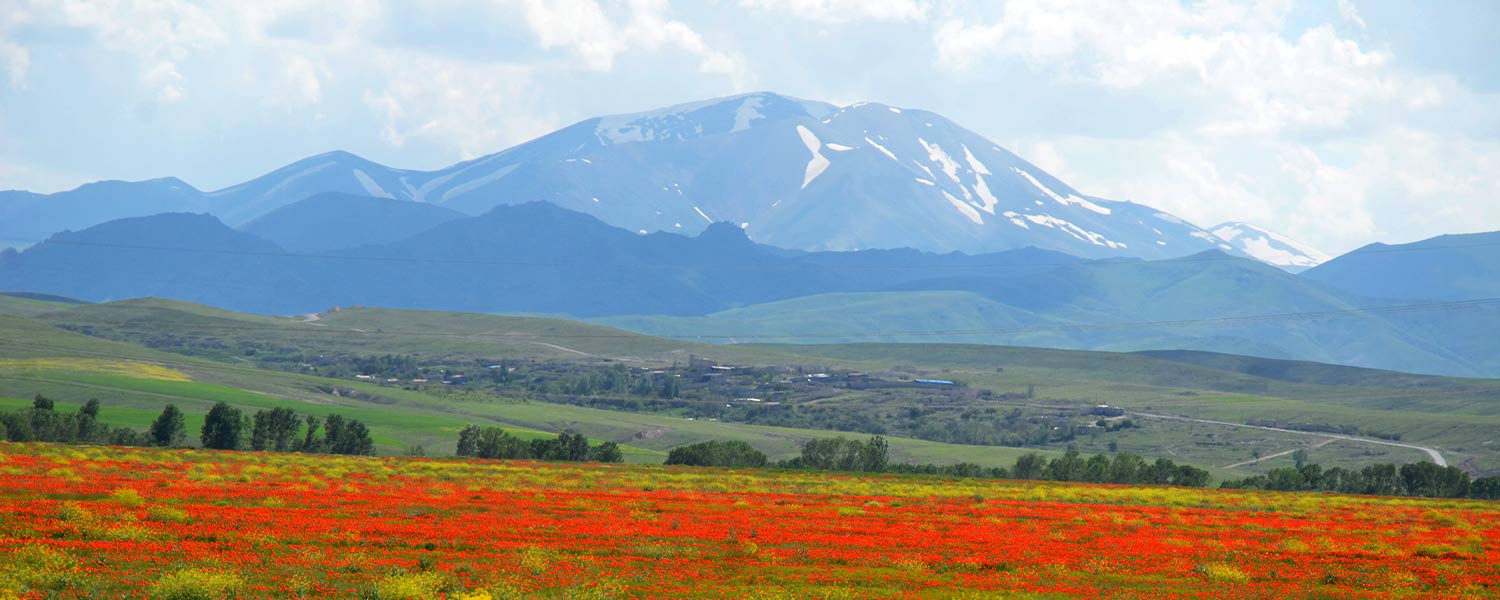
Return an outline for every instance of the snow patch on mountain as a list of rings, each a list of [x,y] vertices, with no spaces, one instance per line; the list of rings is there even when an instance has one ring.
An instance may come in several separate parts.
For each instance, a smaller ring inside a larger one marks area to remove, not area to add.
[[[360,169],[354,169],[353,174],[364,189],[367,195],[373,197],[389,199],[394,199],[395,197],[383,188],[366,173]]]
[[[1043,184],[1028,172],[1019,168],[1011,167],[1014,171],[1030,182],[1035,187],[1057,202],[1064,205],[1073,204],[1102,215],[1112,215],[1112,210],[1104,207],[1072,194],[1066,197],[1061,196]]]
[[[918,137],[918,141],[928,153],[929,159],[938,164],[943,172],[953,181],[961,185],[962,183],[959,179],[957,173],[959,166],[957,162],[945,151],[937,144],[928,142],[926,139]]]
[[[1231,222],[1218,225],[1211,230],[1212,234],[1229,245],[1258,260],[1279,267],[1291,269],[1303,269],[1315,266],[1329,260],[1330,256],[1304,243],[1274,232],[1244,222]]]
[[[812,155],[806,167],[803,181],[801,187],[804,189],[828,168],[830,161],[820,153],[821,142],[806,126],[798,125],[796,129],[799,136]]]
[[[884,154],[892,160],[899,162],[899,160],[896,155],[886,148],[868,137],[865,137],[864,140],[876,149]]]
[[[757,95],[746,98],[739,106],[735,114],[735,122],[730,131],[732,133],[749,130],[751,121],[765,117],[757,110],[761,105],[763,101],[763,97]]]
[[[494,182],[501,180],[519,167],[520,163],[513,163],[484,175],[455,186],[444,191],[440,197],[439,202],[444,202]]]
[[[1126,244],[1115,242],[1098,233],[1086,230],[1068,221],[1048,215],[1024,215],[1025,218],[1033,223],[1062,231],[1080,240],[1099,246],[1105,246],[1113,249],[1128,248]]]
[[[943,191],[942,195],[966,217],[976,225],[983,225],[984,222],[980,213],[967,203],[955,197],[947,191]]]

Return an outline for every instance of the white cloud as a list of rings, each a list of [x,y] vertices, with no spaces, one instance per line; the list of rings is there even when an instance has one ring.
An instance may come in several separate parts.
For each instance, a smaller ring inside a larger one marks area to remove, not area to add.
[[[573,51],[590,70],[601,71],[613,70],[617,56],[632,49],[658,50],[663,47],[675,48],[698,58],[700,72],[732,76],[736,88],[743,88],[748,82],[748,75],[743,60],[715,49],[705,42],[701,35],[684,22],[666,17],[670,7],[666,0],[630,0],[627,18],[618,23],[611,19],[595,0],[524,0],[525,19],[543,48],[567,48]]]
[[[156,97],[163,102],[176,102],[185,94],[184,80],[177,63],[204,49],[220,46],[227,41],[226,35],[209,10],[195,3],[163,1],[81,2],[62,0],[31,0],[26,3],[30,18],[34,22],[52,24],[89,31],[107,48],[132,54],[141,61],[143,82],[156,88]]]
[[[1015,148],[1024,156],[1057,175],[1086,194],[1133,201],[1159,208],[1205,227],[1226,221],[1249,221],[1305,241],[1325,251],[1342,252],[1374,240],[1409,241],[1446,233],[1493,229],[1500,217],[1500,141],[1457,138],[1404,127],[1388,127],[1373,133],[1310,144],[1266,138],[1224,144],[1216,138],[1170,133],[1144,138],[1127,139],[1072,136],[1022,141]]]
[[[293,103],[308,104],[315,104],[321,101],[322,89],[318,67],[306,57],[298,55],[289,55],[284,60],[284,74],[286,86],[295,94],[291,96]]]
[[[530,70],[523,67],[438,60],[408,53],[393,52],[377,58],[381,71],[389,75],[381,88],[364,90],[361,101],[382,121],[381,138],[397,148],[413,140],[454,148],[462,160],[488,154],[547,132],[557,127],[558,120],[548,116],[535,116],[530,110]]]
[[[1212,133],[1237,135],[1336,127],[1346,124],[1363,108],[1388,104],[1429,105],[1437,91],[1433,82],[1390,70],[1388,53],[1362,49],[1357,42],[1340,37],[1330,25],[1312,27],[1292,41],[1282,37],[1281,30],[1288,5],[1268,0],[1247,5],[1215,1],[1184,5],[1174,0],[1144,0],[1139,2],[1014,0],[1006,4],[1002,18],[990,23],[946,22],[934,36],[939,65],[955,70],[968,70],[988,57],[1013,58],[1062,82],[1094,84],[1117,90],[1169,90],[1211,108],[1201,126]]]
[[[1338,9],[1342,18],[1358,26],[1361,31],[1367,31],[1367,24],[1361,16],[1351,0],[1338,0]]]
[[[797,17],[820,22],[841,23],[863,19],[893,21],[922,21],[928,17],[929,7],[927,3],[916,0],[740,0],[740,7],[788,12]]]
[[[10,87],[14,89],[23,89],[30,64],[30,56],[27,49],[19,45],[0,38],[0,62],[6,70]]]

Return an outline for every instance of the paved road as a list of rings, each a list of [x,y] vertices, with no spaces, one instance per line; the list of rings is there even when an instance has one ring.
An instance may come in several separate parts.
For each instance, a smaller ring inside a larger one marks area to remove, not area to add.
[[[1135,411],[1127,411],[1127,414],[1150,418],[1200,423],[1280,432],[1324,437],[1341,440],[1419,450],[1427,453],[1438,466],[1448,466],[1447,462],[1438,450],[1431,448],[1396,442],[1344,435],[1303,431],[1219,421],[1146,413]]]

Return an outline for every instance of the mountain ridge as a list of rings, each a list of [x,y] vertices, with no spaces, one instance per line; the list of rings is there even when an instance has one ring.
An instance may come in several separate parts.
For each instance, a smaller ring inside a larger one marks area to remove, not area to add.
[[[1183,256],[1214,247],[1245,254],[1199,227],[1146,205],[1088,196],[987,139],[933,112],[866,102],[841,107],[764,91],[628,114],[593,117],[504,150],[429,172],[392,168],[340,150],[301,159],[249,181],[204,193],[185,184],[170,194],[160,180],[128,184],[106,201],[82,189],[47,196],[17,192],[0,200],[0,239],[38,241],[59,230],[85,227],[116,218],[172,211],[210,212],[235,227],[313,195],[328,192],[425,202],[477,216],[498,205],[545,200],[632,231],[677,231],[693,235],[718,220],[738,224],[757,242],[803,250],[844,250],[910,247],[926,251],[979,253],[1033,246],[1091,258],[1130,256],[1155,259]]]

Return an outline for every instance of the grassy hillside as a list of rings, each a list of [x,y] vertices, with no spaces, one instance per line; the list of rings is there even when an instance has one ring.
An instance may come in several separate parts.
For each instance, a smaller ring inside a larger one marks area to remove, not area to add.
[[[1356,428],[1365,434],[1400,435],[1403,442],[1439,449],[1450,462],[1486,472],[1500,467],[1500,381],[1423,376],[1307,363],[1200,354],[1136,354],[957,344],[714,345],[650,337],[595,325],[541,318],[355,308],[299,318],[249,316],[173,301],[136,300],[70,308],[40,317],[48,323],[195,356],[155,353],[159,359],[190,362],[194,380],[316,403],[348,405],[355,401],[309,390],[341,385],[378,399],[367,402],[453,419],[453,427],[466,418],[546,431],[573,428],[649,450],[665,450],[690,438],[741,436],[775,455],[788,455],[799,440],[825,432],[782,430],[545,404],[526,405],[456,392],[434,393],[253,369],[256,361],[275,353],[401,354],[451,364],[523,359],[601,364],[619,360],[633,366],[669,365],[695,354],[738,365],[784,365],[813,372],[832,368],[946,378],[1005,397],[1030,399],[993,403],[990,409],[1043,414],[1055,407],[1121,406],[1137,412],[1241,423],[1270,419],[1291,423]],[[1073,442],[1086,452],[1107,452],[1111,441],[1118,449],[1221,467],[1296,448],[1309,448],[1316,461],[1348,465],[1421,460],[1425,454],[1415,449],[1337,441],[1315,435],[1135,418],[1140,427],[1121,433],[1080,438]],[[973,454],[1011,457],[1010,451],[943,445],[927,453],[923,443],[906,441],[901,453],[962,461]],[[408,440],[433,447],[444,442],[442,426]],[[856,394],[840,399],[839,409],[855,412],[873,408]],[[68,333],[36,323],[24,322],[42,336]],[[92,337],[65,336],[69,343],[109,343]],[[136,345],[116,346],[112,353],[145,352]],[[1269,461],[1238,468],[1256,470],[1280,465]]]
[[[214,402],[224,401],[249,410],[286,406],[305,414],[322,415],[336,413],[367,422],[381,452],[398,453],[416,444],[436,453],[451,453],[459,428],[469,423],[501,425],[526,438],[572,428],[593,438],[621,442],[632,462],[661,462],[669,448],[706,439],[743,439],[778,459],[795,455],[804,440],[837,434],[829,431],[742,425],[609,411],[571,406],[521,402],[458,390],[423,391],[257,369],[151,350],[128,344],[89,337],[20,318],[0,316],[0,407],[12,408],[27,405],[31,396],[41,393],[70,405],[98,397],[105,405],[104,421],[134,427],[150,421],[165,403],[174,403],[198,420]],[[965,461],[994,466],[1009,466],[1024,450],[960,445],[895,438],[891,440],[892,458],[921,462],[951,463]],[[197,311],[201,317],[234,320],[210,311]],[[265,322],[265,317],[247,317],[244,323]]]
[[[36,316],[45,313],[69,308],[78,304],[78,301],[68,301],[59,297],[52,297],[44,295],[22,294],[0,293],[0,315],[8,315],[26,317]]]

